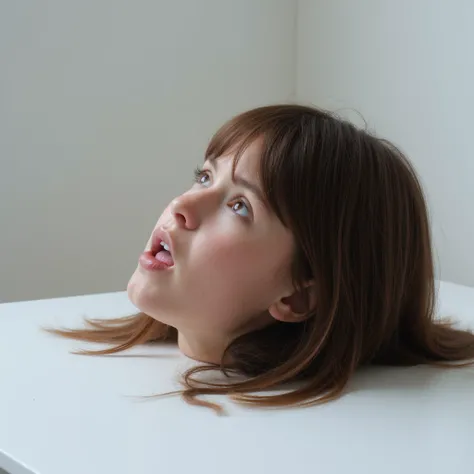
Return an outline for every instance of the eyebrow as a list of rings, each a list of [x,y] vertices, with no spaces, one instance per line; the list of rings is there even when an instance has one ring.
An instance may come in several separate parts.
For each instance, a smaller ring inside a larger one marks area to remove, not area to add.
[[[232,181],[236,184],[242,186],[250,191],[262,202],[265,207],[267,207],[267,203],[265,198],[259,186],[253,183],[242,177],[238,176],[234,174]],[[217,171],[218,165],[218,160],[211,160],[213,161],[208,160],[210,167]]]

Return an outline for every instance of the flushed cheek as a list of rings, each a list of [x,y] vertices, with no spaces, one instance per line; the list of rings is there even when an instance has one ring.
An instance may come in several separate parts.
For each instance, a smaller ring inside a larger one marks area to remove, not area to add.
[[[251,253],[252,246],[248,243],[245,243],[241,240],[224,235],[220,236],[215,236],[211,239],[206,240],[197,246],[197,253],[199,257],[214,265],[220,266],[224,264],[234,263],[244,258]]]
[[[185,280],[186,294],[194,304],[198,302],[200,308],[204,310],[207,320],[207,324],[230,328],[239,323],[241,317],[264,310],[268,299],[268,294],[271,290],[272,275],[262,264],[262,256],[248,246],[234,243],[227,245],[225,240],[208,247],[203,253],[199,261],[195,260],[192,270],[185,274]]]
[[[211,245],[206,246],[201,251],[199,260],[205,273],[212,279],[218,279],[223,278],[236,284],[243,285],[249,284],[254,278],[260,281],[266,277],[269,272],[268,263],[272,261],[265,254],[265,247],[260,247],[250,242],[244,243],[224,238],[218,240],[214,240]]]

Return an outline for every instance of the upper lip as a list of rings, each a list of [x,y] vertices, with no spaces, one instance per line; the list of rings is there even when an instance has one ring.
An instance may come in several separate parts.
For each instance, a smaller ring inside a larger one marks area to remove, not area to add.
[[[160,250],[161,246],[161,242],[163,242],[169,247],[169,251],[172,257],[174,253],[173,248],[173,243],[171,239],[169,234],[161,228],[159,228],[154,231],[152,236],[151,251],[154,255]]]

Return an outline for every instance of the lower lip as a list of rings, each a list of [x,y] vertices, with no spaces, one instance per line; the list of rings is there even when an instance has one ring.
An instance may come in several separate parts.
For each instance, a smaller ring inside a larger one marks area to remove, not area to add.
[[[151,271],[157,271],[169,269],[174,266],[167,263],[156,259],[154,254],[150,251],[146,251],[139,256],[139,262],[140,266],[146,270]]]

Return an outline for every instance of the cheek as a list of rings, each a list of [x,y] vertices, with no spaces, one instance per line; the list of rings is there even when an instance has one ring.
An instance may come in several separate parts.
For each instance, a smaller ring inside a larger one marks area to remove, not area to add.
[[[216,236],[212,239],[212,243],[204,246],[205,251],[201,251],[200,257],[208,267],[218,269],[218,271],[234,272],[239,269],[247,268],[251,268],[252,261],[256,263],[256,259],[262,257],[262,253],[257,250],[255,245],[233,236],[224,234]]]
[[[253,292],[267,292],[267,287],[272,286],[275,278],[280,276],[284,266],[284,255],[268,245],[267,239],[252,241],[245,241],[229,235],[219,235],[212,239],[212,245],[208,245],[199,255],[198,261],[196,262],[204,280],[211,280],[213,289],[220,288],[222,292],[229,293],[237,296],[240,292],[243,296]]]

